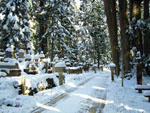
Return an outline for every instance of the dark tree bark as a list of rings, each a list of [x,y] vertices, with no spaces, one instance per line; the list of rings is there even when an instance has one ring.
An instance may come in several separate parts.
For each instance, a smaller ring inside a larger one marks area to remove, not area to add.
[[[45,54],[47,50],[47,46],[46,42],[47,44],[47,39],[43,39],[43,35],[45,34],[47,27],[47,20],[45,20],[45,15],[40,15],[39,22],[40,29],[39,34],[40,39],[42,39],[41,44],[40,42],[40,46],[42,50],[44,53]],[[44,0],[40,0],[40,6],[42,11],[43,9],[43,8],[45,4],[44,5]]]
[[[144,47],[144,52],[147,57],[149,53],[150,55],[150,45],[149,47],[150,43],[149,35],[147,32],[144,36],[144,45],[143,43]],[[149,18],[149,0],[144,0],[144,18],[145,20]]]
[[[133,5],[133,15],[136,19],[136,21],[140,19],[141,19],[141,1],[143,0],[134,0]],[[142,34],[140,30],[138,29],[137,28],[136,33],[137,39],[136,37],[135,43],[137,50],[141,52],[141,55],[143,53],[143,49],[142,38]]]
[[[147,19],[149,16],[149,0],[144,0],[144,19]]]
[[[120,22],[121,38],[121,48],[122,64],[122,68],[123,74],[129,73],[128,72],[130,69],[129,60],[130,62],[129,55],[129,36],[126,32],[126,31],[128,28],[128,17],[126,11],[127,13],[127,1],[125,0],[119,0],[119,4],[120,18]]]
[[[116,0],[104,0],[105,13],[107,18],[108,31],[109,31],[110,42],[112,53],[112,59],[113,61],[116,65],[116,74],[119,75],[120,70],[119,66],[120,68],[119,63],[119,48],[118,43],[117,30],[117,26],[116,11]]]
[[[130,21],[132,21],[133,15],[133,0],[129,0],[129,9]]]
[[[100,68],[100,52],[98,50],[97,55],[97,57],[98,69]]]
[[[52,62],[54,58],[54,39],[52,37],[51,46],[51,58],[50,56]]]

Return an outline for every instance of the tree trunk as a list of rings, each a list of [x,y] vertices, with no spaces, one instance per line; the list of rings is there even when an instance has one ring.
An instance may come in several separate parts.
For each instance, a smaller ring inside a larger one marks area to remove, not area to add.
[[[113,61],[116,65],[116,74],[119,75],[120,70],[119,66],[120,68],[119,63],[119,48],[118,43],[117,30],[117,26],[116,11],[116,0],[104,0],[105,13],[107,18],[108,31],[109,31],[110,42],[112,53],[112,59]]]
[[[50,57],[50,41],[49,43],[50,40],[48,36],[47,39],[47,48],[48,52],[47,50],[48,54],[49,59]]]
[[[52,37],[51,48],[51,61],[53,61],[54,55],[54,39]]]
[[[147,19],[149,16],[149,0],[144,0],[144,19]]]
[[[148,34],[144,34],[144,52],[147,57],[149,53],[150,55],[150,45],[149,47],[150,43],[150,40]],[[144,18],[145,20],[148,19],[149,15],[149,0],[144,0]]]
[[[130,21],[132,21],[133,15],[133,0],[129,0],[129,11],[130,17]]]
[[[46,42],[47,44],[47,39],[43,39],[43,35],[45,34],[47,27],[47,21],[45,19],[44,15],[40,15],[39,20],[39,25],[40,29],[39,34],[40,39],[42,39],[41,44],[40,42],[40,46],[42,50],[44,53],[44,55],[47,51],[47,46]],[[42,0],[40,0],[40,6],[42,11],[44,9],[42,9],[44,6],[44,1]]]
[[[133,17],[135,17],[136,21],[137,22],[140,18],[141,20],[141,1],[143,0],[134,0],[133,3],[133,9],[132,14],[133,12]],[[135,45],[137,49],[137,51],[140,51],[142,55],[143,51],[143,46],[142,41],[143,43],[142,38],[142,34],[140,29],[136,29],[136,38],[133,43],[133,45]]]
[[[127,13],[127,1],[125,0],[121,1],[123,0],[119,0],[119,4],[120,16],[120,23],[121,39],[121,47],[122,63],[122,70],[123,74],[129,73],[128,72],[130,69],[129,60],[130,62],[129,55],[129,36],[126,32],[126,31],[128,28],[128,17],[126,11]]]
[[[97,57],[98,69],[100,68],[100,54],[101,53],[97,52]]]

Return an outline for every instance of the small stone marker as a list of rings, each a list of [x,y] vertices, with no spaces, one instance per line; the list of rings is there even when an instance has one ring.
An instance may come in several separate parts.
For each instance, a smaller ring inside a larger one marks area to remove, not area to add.
[[[63,73],[65,69],[66,65],[65,66],[65,62],[60,62],[56,64],[55,67],[57,73],[58,71],[59,75],[59,85],[62,85],[64,81],[64,78]]]
[[[20,49],[18,53],[18,58],[19,62],[22,62],[24,58],[24,50],[22,49]]]
[[[113,82],[114,80],[114,76],[116,65],[113,63],[109,64],[109,65],[111,72],[111,78]]]
[[[40,56],[40,62],[42,62],[45,57],[45,54],[44,56],[43,51],[41,51]]]
[[[5,58],[12,58],[13,56],[13,50],[10,46],[10,48],[7,48],[5,54]]]
[[[19,58],[24,58],[24,50],[22,49],[20,49],[18,55]]]

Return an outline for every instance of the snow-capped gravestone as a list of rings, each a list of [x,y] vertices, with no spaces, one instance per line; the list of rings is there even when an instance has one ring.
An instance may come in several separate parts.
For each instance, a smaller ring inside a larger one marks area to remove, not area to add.
[[[56,64],[55,67],[55,71],[59,73],[59,85],[62,85],[64,83],[64,79],[65,79],[63,75],[64,70],[65,72],[65,66],[66,68],[65,62],[60,62]]]
[[[39,58],[40,56],[40,62],[42,62],[45,57],[45,54],[44,56],[43,51],[41,51]]]
[[[19,76],[21,73],[21,69],[20,71],[18,63],[16,59],[6,58],[3,60],[6,62],[0,62],[0,71],[2,72],[4,72],[8,75],[6,76]]]
[[[29,73],[27,74],[37,74],[38,73],[37,68],[35,64],[30,64],[29,67]]]
[[[24,50],[22,49],[20,49],[18,53],[18,58],[19,62],[22,62],[24,58]]]
[[[5,58],[12,58],[13,56],[13,50],[10,46],[8,49],[7,47],[5,54]]]
[[[56,64],[55,65],[56,70],[55,68],[56,72],[61,73],[63,73],[65,69],[66,65],[65,66],[65,62],[60,62]]]
[[[111,72],[111,77],[112,81],[114,81],[114,77],[116,65],[114,63],[110,63],[109,65]]]
[[[4,57],[5,53],[4,52],[0,52],[0,62],[3,62],[4,61]]]
[[[26,54],[25,59],[25,61],[31,61],[31,55],[30,54]]]
[[[48,73],[49,72],[50,64],[49,66],[50,59],[48,58],[49,59],[45,59],[43,60],[45,72]]]
[[[34,57],[34,61],[36,65],[37,66],[38,66],[39,56],[37,53]]]
[[[26,72],[28,74],[34,74],[34,75],[38,73],[37,68],[37,67],[34,63],[30,62],[27,66],[25,70],[24,68],[24,72]]]
[[[18,55],[19,58],[24,58],[24,52],[26,52],[22,49],[20,49]]]
[[[26,69],[25,67],[24,72],[26,72],[28,74],[37,74],[38,73],[36,64],[33,64],[35,63],[31,60],[32,58],[30,54],[26,54],[25,57],[26,65]]]

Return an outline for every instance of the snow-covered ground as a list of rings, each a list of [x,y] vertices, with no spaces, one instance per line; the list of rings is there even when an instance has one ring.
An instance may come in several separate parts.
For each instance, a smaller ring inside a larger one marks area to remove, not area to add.
[[[22,78],[20,77],[0,78],[0,113],[32,113],[30,112],[38,113],[42,113],[40,112],[47,113],[150,113],[150,104],[147,97],[146,99],[142,94],[135,90],[136,82],[136,78],[134,77],[130,80],[124,80],[124,87],[121,87],[121,79],[116,77],[114,82],[111,82],[110,71],[105,68],[103,72],[99,71],[95,73],[91,71],[86,73],[78,74],[65,74],[65,84],[51,89],[38,92],[34,96],[18,95],[16,89],[14,89],[12,85],[13,81],[18,81]],[[25,75],[27,79],[31,79],[36,82],[36,80],[47,77],[47,76],[51,76],[56,80],[54,80],[58,86],[58,80],[55,73],[53,74],[43,74],[35,75],[29,76],[31,75]],[[143,77],[144,84],[150,85],[150,77]],[[8,102],[15,105],[13,106],[6,106]],[[33,83],[29,85],[34,85]]]
[[[40,112],[45,113],[81,113],[98,113],[102,110],[105,103],[107,103],[107,101],[105,101],[106,95],[106,91],[108,84],[109,82],[110,84],[110,72],[107,71],[103,72],[99,72],[95,74],[94,72],[92,79],[81,85],[74,91],[69,93],[57,102],[58,103],[45,105],[40,104],[38,105],[42,108],[44,108],[42,112],[41,110]],[[37,111],[35,112],[37,113]]]
[[[77,87],[79,85],[94,77],[94,72],[91,71],[91,72],[79,74],[65,74],[65,79],[66,83],[64,85],[60,86],[47,90],[46,90],[39,92],[33,96],[19,95],[18,96],[17,91],[18,90],[14,89],[13,85],[14,81],[21,81],[21,77],[17,77],[3,78],[0,79],[0,113],[27,113],[32,111],[38,107],[38,103],[43,104],[45,104],[52,100],[54,98],[70,90],[70,91]],[[36,80],[41,79],[39,78],[44,78],[48,76],[53,76],[55,82],[59,81],[55,79],[57,79],[55,76],[58,74],[44,74],[42,75],[25,75],[26,79],[32,81],[32,80],[36,82]],[[7,106],[6,107],[7,103],[14,105],[13,107]],[[29,84],[32,85],[36,85],[34,84]],[[33,81],[32,83],[34,83]],[[57,82],[56,84],[58,84]]]
[[[130,80],[125,79],[124,82],[124,87],[121,86],[122,82],[121,83],[121,78],[115,78],[115,81],[110,83],[110,84],[107,90],[107,101],[111,101],[113,103],[109,103],[105,105],[105,108],[104,108],[102,113],[150,113],[150,103],[148,102],[148,98],[145,98],[143,94],[147,91],[143,91],[143,93],[142,94],[135,90],[136,84],[136,77],[134,77]],[[144,80],[143,81],[144,83],[142,84],[150,85],[150,77],[143,77]]]

